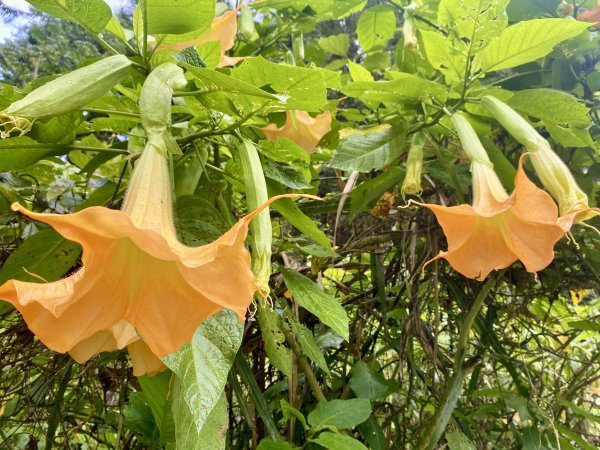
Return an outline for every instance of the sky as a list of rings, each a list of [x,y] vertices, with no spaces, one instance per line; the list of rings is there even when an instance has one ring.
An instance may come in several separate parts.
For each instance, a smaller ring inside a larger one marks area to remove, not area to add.
[[[26,23],[27,19],[16,19],[7,24],[0,22],[0,42],[3,42],[12,36],[16,32]],[[8,6],[25,11],[29,10],[30,6],[25,0],[3,0],[3,3]],[[123,5],[127,3],[127,0],[104,0],[110,5],[113,12],[118,11]]]

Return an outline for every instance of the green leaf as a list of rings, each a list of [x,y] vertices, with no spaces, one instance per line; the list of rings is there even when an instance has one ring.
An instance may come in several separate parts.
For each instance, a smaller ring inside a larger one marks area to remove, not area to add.
[[[265,165],[265,176],[280,183],[285,186],[292,189],[309,189],[313,187],[308,183],[301,170],[295,167],[271,161],[267,161]]]
[[[300,110],[312,112],[321,110],[327,101],[327,88],[339,84],[339,74],[320,69],[298,67],[280,63],[279,64],[270,62],[261,57],[244,60],[239,66],[231,71],[231,75],[237,79],[261,88],[268,87],[284,100],[286,109]]]
[[[396,30],[396,19],[393,7],[380,5],[363,11],[358,21],[356,32],[360,44],[364,51],[368,53],[385,49],[387,43],[393,36]]]
[[[360,184],[358,187],[353,190],[350,196],[350,213],[351,217],[370,208],[383,194],[402,182],[405,176],[405,170],[399,167],[395,166],[388,169],[383,173],[373,179]]]
[[[359,361],[353,368],[351,372],[350,387],[357,397],[370,399],[376,401],[384,401],[387,396],[394,390],[395,386],[393,382],[386,380],[382,374],[374,372],[364,361]]]
[[[80,24],[94,33],[100,33],[109,22],[113,16],[109,5],[102,0],[27,0],[31,5],[40,10],[59,18],[69,20]]]
[[[550,53],[555,45],[574,37],[580,34],[589,27],[589,23],[580,22],[567,19],[547,18],[545,19],[537,19],[518,23],[505,29],[501,35],[491,40],[489,44],[480,54],[480,63],[483,71],[490,72],[518,66],[533,61]]]
[[[394,161],[402,152],[405,136],[404,131],[399,128],[390,128],[383,131],[364,135],[360,134],[355,134],[350,136],[345,140],[341,142],[336,153],[329,164],[331,167],[343,170],[355,170],[361,172],[368,172],[375,169],[380,169]]]
[[[26,136],[21,136],[4,139],[0,139],[0,172],[10,171],[25,168],[46,157],[55,155],[66,154],[68,150],[57,148],[51,145],[46,146]]]
[[[330,327],[346,340],[349,338],[349,320],[345,311],[336,298],[324,292],[314,283],[309,278],[305,277],[297,272],[283,269],[282,274],[286,285],[293,295],[296,302],[301,306],[319,318],[322,322]]]
[[[387,76],[394,78],[390,81],[362,81],[354,82],[342,87],[341,91],[346,95],[360,99],[367,105],[376,106],[380,103],[388,105],[404,105],[406,101],[423,99],[427,99],[433,97],[441,100],[445,99],[446,95],[444,88],[440,85],[434,82],[426,80],[416,75],[400,72],[392,72],[387,72]]]
[[[458,431],[454,432],[451,432],[444,434],[447,441],[449,450],[477,450],[475,445],[462,433]]]
[[[382,427],[378,422],[374,415],[371,415],[368,420],[360,424],[359,425],[359,429],[362,435],[367,439],[369,446],[370,450],[387,450],[388,446],[388,441],[384,435]]]
[[[308,425],[304,416],[300,411],[293,407],[287,402],[281,398],[280,404],[284,420],[288,423],[292,416],[296,417],[302,425],[305,430],[309,429]]]
[[[324,432],[319,435],[318,439],[310,440],[330,450],[368,450],[366,446],[356,439],[350,436],[347,436],[332,432]]]
[[[327,402],[318,403],[314,410],[308,416],[308,421],[311,426],[322,426],[326,425],[333,426],[340,429],[351,429],[368,419],[371,414],[371,408],[369,399],[359,398],[346,400],[334,400]]]
[[[174,2],[171,0],[146,0],[148,16],[147,19],[148,34],[173,34],[178,35],[193,32],[200,34],[209,29],[215,16],[215,2],[212,0],[181,0]],[[136,7],[140,9],[140,4]]]
[[[458,47],[449,39],[434,31],[421,30],[420,33],[426,57],[431,66],[439,70],[443,73],[446,80],[449,83],[462,81],[465,73],[467,60],[466,56],[462,50]]]
[[[458,38],[466,38],[471,46],[479,47],[492,38],[500,34],[507,24],[508,19],[504,11],[510,0],[481,0],[475,1],[453,0],[442,0],[438,8],[438,24],[445,28],[452,29],[456,34]]]
[[[202,197],[196,196],[182,196],[177,199],[175,207],[175,219],[179,235],[182,242],[189,246],[200,246],[214,241],[227,231],[229,227],[227,222],[213,205]]]
[[[318,45],[325,51],[332,54],[345,57],[348,52],[350,44],[350,38],[348,34],[337,34],[339,35],[328,36],[319,38]]]
[[[265,346],[265,351],[271,363],[279,370],[285,374],[288,378],[292,378],[292,355],[291,350],[284,345],[285,340],[285,336],[281,328],[282,325],[280,316],[275,312],[269,308],[264,306],[263,302],[258,302],[258,319],[261,333]]]
[[[79,244],[65,239],[53,229],[46,229],[31,236],[22,243],[8,258],[0,269],[0,285],[11,279],[33,282],[42,282],[41,278],[48,281],[56,281],[70,270],[78,260],[81,253],[81,248]]]
[[[175,420],[177,450],[203,450],[207,449],[216,450],[224,450],[226,447],[226,440],[228,424],[228,417],[227,410],[228,404],[224,395],[220,396],[216,404],[210,413],[206,420],[205,425],[200,432],[196,429],[195,418],[187,403],[181,400],[183,396],[182,389],[179,379],[175,379],[173,390],[174,401],[173,408],[174,422]]]
[[[142,392],[148,405],[151,409],[157,426],[160,431],[160,440],[164,443],[175,442],[175,425],[172,410],[172,395],[171,388],[172,372],[165,371],[153,376],[146,376],[138,377],[138,381],[142,388]]]
[[[163,358],[163,362],[177,375],[180,382],[179,396],[174,396],[173,405],[174,414],[181,406],[183,401],[190,409],[197,432],[201,432],[209,415],[221,397],[227,378],[230,369],[240,345],[243,332],[243,324],[238,322],[236,314],[225,309],[205,320],[197,329],[190,344],[185,345],[180,351]]]
[[[188,72],[194,75],[197,88],[200,92],[197,97],[201,103],[210,109],[216,109],[227,113],[238,114],[247,114],[260,109],[268,109],[267,106],[275,106],[277,110],[285,109],[285,106],[278,97],[264,90],[249,83],[242,79],[238,79],[213,70],[194,66],[186,63],[180,63],[182,67],[186,68]]]
[[[570,124],[585,128],[591,124],[591,119],[589,115],[589,108],[584,103],[580,102],[573,96],[569,94],[551,89],[540,89],[529,89],[515,92],[506,102],[511,107],[521,112],[534,117],[557,124]]]
[[[292,225],[305,235],[330,252],[331,256],[336,254],[333,251],[328,237],[311,218],[304,214],[291,199],[280,199],[272,204],[272,208],[278,211]],[[267,179],[268,192],[270,197],[276,195],[282,194],[286,191],[279,184]]]
[[[302,350],[303,354],[316,363],[319,368],[329,376],[332,376],[327,366],[327,363],[311,331],[297,320],[288,310],[285,316]]]
[[[293,450],[296,448],[287,442],[282,440],[278,441],[274,441],[270,436],[266,438],[262,439],[258,446],[257,445],[257,450]]]
[[[277,162],[294,163],[298,162],[307,163],[310,161],[310,157],[306,151],[300,147],[295,142],[283,137],[278,137],[276,141],[266,140],[261,142],[259,149],[261,153],[270,159]]]
[[[373,82],[374,79],[370,71],[361,65],[353,62],[354,61],[349,60],[348,63],[349,72],[351,77],[354,82],[362,81]]]
[[[134,392],[130,394],[127,405],[124,411],[125,424],[129,430],[134,432],[141,437],[142,442],[150,443],[158,440],[159,434],[159,430],[156,423],[151,409],[147,403],[144,396],[141,392]]]

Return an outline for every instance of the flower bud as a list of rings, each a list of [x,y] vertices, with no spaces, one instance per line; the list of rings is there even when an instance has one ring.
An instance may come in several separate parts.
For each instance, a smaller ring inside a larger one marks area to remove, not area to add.
[[[406,175],[401,188],[401,193],[403,197],[407,194],[412,195],[420,195],[422,191],[421,184],[423,161],[423,149],[425,142],[425,134],[418,132],[413,135],[409,149],[406,165]]]
[[[123,55],[116,55],[101,60],[57,78],[32,91],[23,98],[13,103],[0,113],[0,122],[4,127],[5,131],[0,133],[3,137],[13,131],[25,132],[30,126],[32,120],[48,118],[77,110],[105,93],[127,75],[131,61]]]

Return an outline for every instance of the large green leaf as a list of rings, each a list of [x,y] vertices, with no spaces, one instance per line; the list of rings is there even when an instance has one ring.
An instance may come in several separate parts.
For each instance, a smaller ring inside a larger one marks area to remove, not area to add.
[[[580,102],[572,95],[552,89],[547,89],[540,88],[536,89],[529,89],[516,92],[505,102],[511,107],[525,114],[547,121],[558,124],[571,124],[583,127],[588,127],[591,123],[591,119],[589,115],[590,110],[584,103]]]
[[[393,79],[389,81],[360,81],[348,84],[340,89],[346,95],[357,98],[369,105],[376,106],[380,103],[388,105],[404,104],[405,102],[413,100],[426,99],[432,97],[444,100],[446,95],[445,90],[441,85],[412,74],[407,73],[390,71],[386,75]]]
[[[243,331],[243,324],[238,322],[237,316],[232,312],[225,309],[205,320],[197,329],[190,344],[185,345],[180,351],[163,358],[163,362],[177,375],[180,385],[179,396],[174,396],[173,405],[174,414],[180,408],[183,400],[192,413],[194,423],[197,431],[201,432],[208,417],[220,398],[227,380],[228,374],[240,345]]]
[[[226,432],[228,425],[227,402],[224,395],[220,396],[216,404],[207,418],[204,426],[201,431],[196,430],[195,417],[186,402],[182,400],[184,396],[180,382],[177,378],[173,387],[174,404],[173,402],[173,413],[175,424],[176,450],[203,450],[207,449],[216,450],[224,450],[226,447]]]
[[[330,53],[334,55],[342,56],[346,56],[348,52],[350,44],[350,38],[348,34],[338,34],[319,38],[318,45],[325,51]]]
[[[272,204],[272,208],[279,212],[292,225],[308,237],[328,251],[333,255],[335,254],[331,248],[331,244],[327,236],[312,219],[302,212],[299,207],[295,204],[293,200],[284,198],[276,201]],[[268,179],[267,181],[268,192],[270,197],[286,193],[281,185]]]
[[[504,11],[510,0],[479,0],[475,1],[455,0],[442,0],[439,5],[438,10],[438,24],[447,29],[452,29],[456,34],[457,38],[466,38],[470,45],[477,47],[484,44],[488,40],[500,34],[507,24],[508,19]]]
[[[292,378],[292,355],[291,350],[284,345],[285,340],[285,336],[282,330],[282,324],[281,319],[278,314],[262,303],[264,302],[258,302],[258,319],[261,333],[265,346],[265,350],[270,361],[276,368],[285,374],[288,378]]]
[[[505,29],[501,35],[491,40],[489,44],[479,55],[479,61],[483,71],[490,72],[518,66],[533,61],[550,53],[555,45],[578,35],[588,28],[590,24],[567,19],[548,18],[546,19],[537,19],[518,23]]]
[[[101,32],[113,16],[110,6],[103,0],[26,0],[33,6],[38,9],[56,17],[72,21],[80,24],[91,31],[97,33]]]
[[[394,9],[390,6],[379,5],[368,9],[362,12],[358,22],[356,31],[359,42],[365,52],[369,53],[373,51],[380,51],[385,49],[387,43],[393,36],[396,30],[396,19]]]
[[[357,396],[363,398],[367,398],[371,400],[382,401],[394,390],[395,386],[393,382],[386,380],[384,376],[381,373],[375,372],[363,361],[359,361],[353,368],[351,372],[350,387]]]
[[[346,340],[349,338],[349,320],[345,311],[336,298],[324,292],[313,282],[309,278],[305,277],[297,272],[283,269],[282,274],[286,285],[291,292],[296,302],[301,306],[306,309],[319,318],[322,322],[330,327]]]
[[[286,318],[301,348],[304,355],[305,355],[318,365],[320,369],[328,375],[331,375],[324,356],[315,339],[312,332],[307,327],[302,324],[292,315],[290,311],[287,311]]]
[[[247,114],[257,110],[268,110],[270,106],[277,110],[286,109],[280,98],[267,91],[247,82],[243,79],[236,78],[211,69],[201,68],[185,63],[181,63],[195,78],[195,82],[198,89],[198,98],[202,104],[209,108],[236,115]]]
[[[54,281],[58,279],[70,270],[77,261],[81,253],[81,248],[79,244],[65,239],[53,229],[48,229],[39,232],[26,239],[8,258],[0,269],[0,284],[12,279],[31,282]]]
[[[361,172],[368,172],[375,169],[380,169],[394,161],[402,153],[405,136],[404,131],[399,128],[390,128],[383,131],[364,135],[358,134],[352,135],[342,142],[341,142],[335,155],[329,164],[332,167],[343,170],[355,170]]]
[[[231,73],[234,78],[261,88],[268,88],[276,93],[285,103],[285,108],[313,112],[320,111],[327,101],[327,88],[339,86],[339,74],[320,69],[298,67],[285,64],[278,64],[270,62],[261,57],[246,59],[235,69]]]
[[[353,190],[350,196],[350,213],[351,217],[370,208],[385,192],[390,190],[395,186],[401,183],[405,176],[405,169],[395,166],[386,170],[386,171],[374,178],[361,184]]]
[[[350,436],[347,436],[332,432],[324,432],[319,435],[317,439],[312,440],[312,441],[329,450],[367,450],[366,446],[356,439]]]
[[[0,172],[10,171],[24,168],[33,164],[39,160],[49,156],[64,154],[69,150],[62,149],[58,146],[50,144],[41,144],[34,140],[26,136],[21,136],[4,139],[0,139]]]
[[[450,83],[460,81],[464,78],[467,60],[466,56],[461,48],[454,45],[453,41],[437,32],[432,31],[420,30],[421,39],[426,56],[431,66],[441,71],[444,75],[447,82]]]
[[[347,400],[335,400],[327,402],[320,402],[308,416],[308,421],[311,426],[320,426],[329,425],[341,429],[351,429],[368,419],[371,414],[370,400],[363,398],[356,398]]]
[[[148,405],[151,409],[160,433],[160,440],[164,443],[175,442],[175,426],[172,409],[172,394],[171,390],[172,372],[165,371],[153,376],[143,376],[138,378],[144,396]]]
[[[210,28],[215,15],[215,2],[212,0],[180,0],[176,1],[168,0],[144,0],[147,5],[147,18],[148,34],[182,34],[192,32],[196,32],[200,33]],[[138,8],[143,4],[140,1]]]

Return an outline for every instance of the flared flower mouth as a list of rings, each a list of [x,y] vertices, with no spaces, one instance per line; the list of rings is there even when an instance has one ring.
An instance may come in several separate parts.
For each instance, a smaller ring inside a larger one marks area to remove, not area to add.
[[[551,197],[528,179],[522,167],[523,159],[522,155],[515,180],[515,188],[512,194],[508,197],[493,169],[486,165],[473,163],[473,182],[474,200],[473,205],[462,205],[450,207],[413,202],[431,210],[435,215],[444,232],[448,242],[448,250],[440,252],[433,260],[441,258],[446,259],[454,269],[466,277],[481,280],[485,279],[491,271],[508,267],[518,260],[522,262],[528,272],[536,272],[545,268],[554,258],[553,248],[555,244],[565,233],[564,225],[559,222],[558,209]]]
[[[274,124],[270,124],[265,127],[261,128],[268,140],[275,140],[280,137],[286,138],[294,142],[310,154],[314,151],[320,141],[331,129],[332,116],[330,110],[318,115],[313,118],[306,111],[296,111],[293,113],[286,110],[286,121],[283,127],[279,128]]]
[[[0,286],[0,297],[12,303],[22,314],[29,327],[49,348],[61,352],[72,352],[80,362],[102,350],[128,347],[140,340],[134,347],[139,360],[154,368],[142,344],[147,345],[148,351],[160,358],[176,351],[191,338],[198,325],[208,317],[224,308],[232,309],[242,321],[256,289],[255,281],[250,265],[250,255],[244,245],[249,223],[263,208],[279,197],[275,197],[260,208],[238,221],[233,227],[214,242],[198,247],[188,247],[178,242],[173,224],[171,190],[166,155],[148,145],[134,170],[122,212],[94,206],[69,215],[34,213],[15,203],[13,209],[52,226],[67,239],[80,243],[83,247],[82,268],[67,278],[51,283],[41,284],[11,280]],[[118,327],[128,324],[127,333]]]

